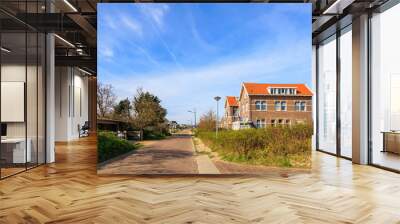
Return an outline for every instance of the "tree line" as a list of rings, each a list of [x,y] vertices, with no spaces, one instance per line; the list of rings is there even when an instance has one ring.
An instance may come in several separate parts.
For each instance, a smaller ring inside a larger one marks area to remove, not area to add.
[[[113,86],[109,84],[104,84],[99,82],[97,88],[97,117],[100,119],[111,119],[125,122],[129,124],[129,129],[139,129],[142,133],[145,129],[149,129],[161,131],[167,128],[168,119],[166,119],[167,111],[161,104],[161,100],[153,94],[140,88],[137,89],[135,95],[130,98],[128,97],[117,102],[117,96],[115,95]]]

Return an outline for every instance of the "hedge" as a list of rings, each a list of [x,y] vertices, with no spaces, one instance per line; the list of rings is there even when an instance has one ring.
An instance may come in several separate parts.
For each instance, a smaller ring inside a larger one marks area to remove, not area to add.
[[[126,153],[135,150],[139,148],[139,144],[134,144],[126,140],[121,139],[117,137],[114,133],[110,132],[99,132],[98,135],[98,162],[100,163],[115,157]]]

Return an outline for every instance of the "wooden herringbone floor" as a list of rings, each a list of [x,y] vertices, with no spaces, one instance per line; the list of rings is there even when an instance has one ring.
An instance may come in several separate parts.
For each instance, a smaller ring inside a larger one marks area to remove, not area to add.
[[[145,177],[113,176],[101,177],[96,175],[96,144],[92,137],[79,142],[57,146],[57,163],[40,167],[10,178],[0,181],[0,223],[174,223],[350,223],[400,223],[400,175],[371,167],[352,165],[349,161],[316,152],[313,156],[313,170],[309,173],[292,173],[275,169],[263,177],[231,177],[227,178],[195,177],[162,177],[153,178]]]

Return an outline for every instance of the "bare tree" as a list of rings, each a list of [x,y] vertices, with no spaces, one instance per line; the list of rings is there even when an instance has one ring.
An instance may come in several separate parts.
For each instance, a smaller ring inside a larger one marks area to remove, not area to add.
[[[209,131],[214,131],[216,127],[216,115],[214,111],[212,110],[210,110],[204,114],[200,117],[200,121],[197,128]]]
[[[111,84],[105,85],[99,82],[97,86],[97,113],[98,117],[102,118],[106,117],[111,114],[112,111],[115,104],[116,98],[116,96],[114,92],[113,93],[113,88]]]

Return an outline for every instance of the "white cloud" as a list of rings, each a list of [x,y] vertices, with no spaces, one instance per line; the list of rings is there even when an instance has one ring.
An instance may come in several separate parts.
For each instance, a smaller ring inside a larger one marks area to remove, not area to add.
[[[141,8],[142,12],[143,13],[148,16],[154,21],[158,28],[162,29],[163,27],[163,25],[164,17],[169,10],[169,6],[166,4],[162,4],[156,3],[158,4],[141,4]]]
[[[107,57],[113,57],[114,55],[114,53],[112,49],[108,47],[103,47],[103,49],[101,51],[102,56]]]
[[[142,26],[136,21],[128,16],[124,15],[123,14],[120,18],[122,23],[128,28],[132,30],[133,32],[139,36],[142,36],[143,34]]]
[[[99,53],[99,57],[102,57],[103,58],[107,61],[112,61],[114,57],[114,52],[112,48],[110,46],[103,43],[104,44],[100,45]]]

